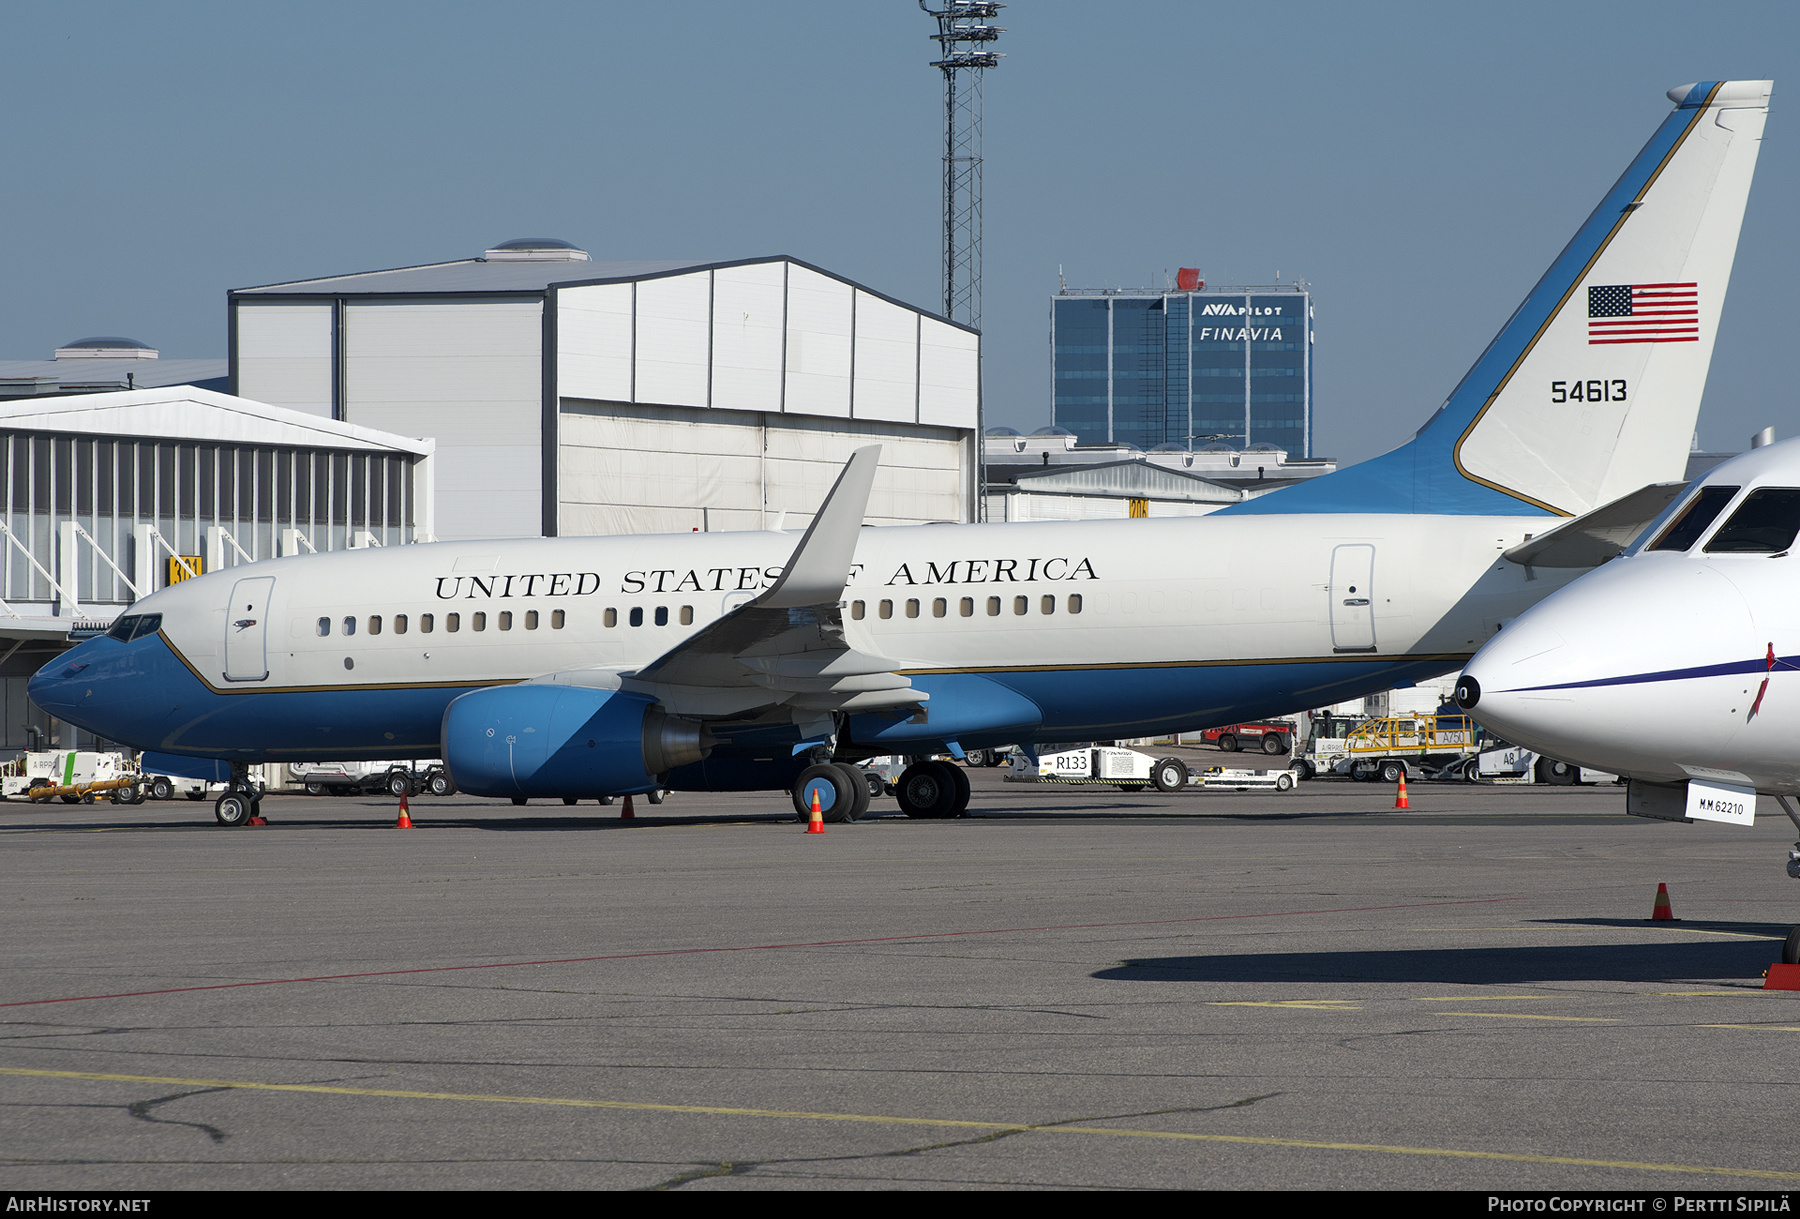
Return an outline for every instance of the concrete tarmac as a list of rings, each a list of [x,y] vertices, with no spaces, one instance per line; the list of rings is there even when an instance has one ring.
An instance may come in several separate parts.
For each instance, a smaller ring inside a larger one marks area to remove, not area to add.
[[[891,814],[805,836],[785,795],[675,795],[626,822],[616,806],[415,799],[412,831],[395,830],[392,800],[268,797],[268,828],[218,829],[207,804],[0,806],[0,1183],[9,1189],[378,1188],[1353,1188],[1759,1190],[1800,1188],[1800,994],[1758,989],[1800,907],[1800,888],[1782,869],[1793,826],[1767,803],[1754,829],[1628,819],[1621,789],[1413,784],[1407,813],[1384,786],[1317,780],[1288,793],[1147,793],[1006,784],[979,770],[972,817],[921,823]],[[1647,923],[1658,881],[1668,883],[1679,923]]]

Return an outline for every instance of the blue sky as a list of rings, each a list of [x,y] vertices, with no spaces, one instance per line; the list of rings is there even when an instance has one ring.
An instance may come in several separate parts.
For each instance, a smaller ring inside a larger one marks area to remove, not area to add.
[[[0,117],[11,170],[0,211],[0,358],[45,358],[56,345],[87,334],[129,334],[175,357],[224,356],[226,290],[258,283],[470,256],[510,236],[564,236],[603,258],[798,256],[928,308],[937,302],[941,91],[929,21],[911,0],[662,4],[31,4],[0,9]],[[1699,78],[1774,78],[1774,101],[1701,418],[1702,444],[1736,450],[1764,423],[1800,435],[1800,413],[1782,364],[1794,328],[1800,140],[1786,114],[1800,42],[1800,4],[1097,4],[1017,0],[1002,13],[1004,63],[987,75],[985,324],[988,421],[1028,429],[1049,422],[1048,308],[1060,264],[1072,286],[1145,286],[1194,264],[1215,284],[1304,275],[1317,293],[1317,450],[1350,462],[1392,447],[1429,415],[1668,110],[1664,89]]]

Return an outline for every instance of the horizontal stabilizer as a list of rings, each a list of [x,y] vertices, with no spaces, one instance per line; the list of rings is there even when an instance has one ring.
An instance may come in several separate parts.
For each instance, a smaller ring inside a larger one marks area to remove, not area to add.
[[[1594,568],[1625,551],[1650,523],[1654,521],[1685,488],[1687,483],[1652,484],[1578,517],[1566,521],[1503,552],[1506,559],[1519,564],[1555,568]]]

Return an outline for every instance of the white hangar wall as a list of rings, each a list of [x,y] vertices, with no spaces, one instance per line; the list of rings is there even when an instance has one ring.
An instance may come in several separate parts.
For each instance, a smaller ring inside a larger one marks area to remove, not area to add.
[[[962,474],[966,443],[937,429],[902,423],[608,402],[563,400],[561,417],[560,523],[562,533],[573,535],[743,530],[804,527],[852,452],[863,445],[881,443],[882,456],[866,517],[874,525],[966,520],[966,486]]]
[[[870,518],[887,524],[973,519],[979,398],[979,335],[842,279],[780,257],[733,264],[526,263],[476,259],[239,290],[231,294],[233,375],[239,394],[399,435],[435,438],[436,534],[441,539],[771,527],[780,512],[797,525],[808,519],[853,448],[876,441],[885,446]]]

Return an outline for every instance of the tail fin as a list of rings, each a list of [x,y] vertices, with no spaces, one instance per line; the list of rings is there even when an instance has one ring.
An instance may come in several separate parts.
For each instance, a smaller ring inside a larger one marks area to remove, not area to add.
[[[1768,107],[1771,81],[1701,82],[1668,92],[1676,107],[1438,411],[1408,443],[1383,456],[1224,510],[1236,513],[1370,512],[1487,515],[1580,514],[1649,483],[1680,480],[1699,407]]]

